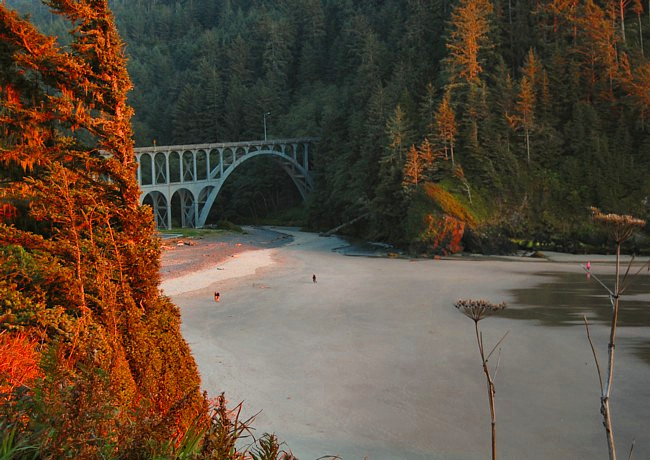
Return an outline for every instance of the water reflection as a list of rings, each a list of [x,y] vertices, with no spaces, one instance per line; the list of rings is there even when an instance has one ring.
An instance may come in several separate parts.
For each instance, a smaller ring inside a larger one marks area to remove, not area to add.
[[[542,281],[537,287],[511,290],[515,299],[501,315],[512,319],[535,320],[546,326],[566,326],[583,325],[583,315],[586,315],[590,323],[595,324],[609,325],[611,320],[611,305],[607,294],[604,289],[593,280],[588,280],[585,273],[544,272],[540,274]],[[650,276],[640,275],[635,278],[622,297],[618,326],[641,328],[643,339],[630,339],[626,345],[638,356],[650,365]],[[614,276],[598,276],[608,286],[614,286]]]

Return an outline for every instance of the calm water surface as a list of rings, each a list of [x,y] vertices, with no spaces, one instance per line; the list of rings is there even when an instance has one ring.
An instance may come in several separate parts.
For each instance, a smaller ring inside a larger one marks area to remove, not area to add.
[[[583,315],[586,315],[590,324],[609,327],[611,320],[611,305],[607,292],[596,281],[587,279],[585,273],[544,272],[540,274],[543,280],[539,285],[529,288],[512,290],[515,299],[504,312],[498,315],[512,319],[531,320],[538,321],[542,326],[565,327],[584,327]],[[618,350],[632,352],[650,366],[650,276],[642,274],[633,278],[629,286],[621,298],[618,324],[619,328],[636,328],[634,338],[622,337],[617,338]],[[611,289],[614,284],[614,276],[599,276],[600,280]]]

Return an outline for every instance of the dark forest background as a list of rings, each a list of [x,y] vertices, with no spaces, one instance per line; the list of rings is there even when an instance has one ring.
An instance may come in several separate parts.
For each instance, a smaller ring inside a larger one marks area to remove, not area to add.
[[[263,114],[268,112],[267,125],[269,138],[312,136],[321,137],[312,161],[317,187],[304,210],[304,223],[312,229],[327,230],[364,215],[344,232],[394,243],[419,251],[440,248],[453,251],[457,232],[465,233],[463,245],[479,250],[500,237],[556,244],[567,250],[580,250],[580,244],[598,243],[590,225],[588,206],[648,218],[650,187],[650,62],[646,56],[650,51],[650,5],[641,1],[503,0],[448,1],[440,0],[116,0],[111,2],[119,31],[127,44],[128,68],[135,87],[129,98],[135,110],[134,131],[137,146],[250,140],[263,138]],[[301,204],[291,182],[272,161],[259,159],[234,174],[216,205],[219,216],[241,221],[260,219]],[[6,5],[28,13],[44,32],[65,37],[66,25],[37,0],[10,0]]]

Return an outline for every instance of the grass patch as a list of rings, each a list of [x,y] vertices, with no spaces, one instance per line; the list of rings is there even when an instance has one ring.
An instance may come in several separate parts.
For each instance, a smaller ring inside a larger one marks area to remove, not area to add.
[[[180,235],[183,237],[200,237],[207,236],[225,234],[229,232],[219,229],[204,229],[182,228],[173,228],[166,230],[160,230],[159,233],[163,235]]]
[[[201,228],[197,229],[191,228],[175,228],[167,230],[160,230],[159,233],[163,235],[179,235],[184,238],[200,238],[210,236],[226,235],[234,232],[239,233],[246,233],[241,227],[233,225],[234,228],[223,229],[225,228]]]

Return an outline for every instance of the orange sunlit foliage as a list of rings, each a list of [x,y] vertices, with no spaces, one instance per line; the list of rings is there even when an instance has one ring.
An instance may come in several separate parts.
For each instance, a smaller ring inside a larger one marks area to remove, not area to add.
[[[430,214],[426,216],[426,229],[422,236],[422,240],[427,244],[429,252],[440,253],[444,255],[456,253],[462,251],[461,241],[465,227],[465,223],[446,214],[439,218]]]
[[[443,98],[438,108],[435,118],[438,138],[443,147],[445,158],[451,157],[452,165],[455,164],[454,157],[454,151],[455,141],[458,130],[454,111],[450,101],[451,96],[448,91]]]
[[[127,93],[131,87],[123,49],[106,0],[49,0],[48,5],[72,24],[70,45],[62,48],[0,2],[0,36],[3,58],[9,63],[0,76],[0,166],[10,166],[15,177],[3,184],[0,221],[14,217],[18,201],[25,215],[11,225],[0,225],[0,253],[4,267],[12,274],[11,290],[18,293],[14,314],[3,316],[0,329],[21,328],[42,338],[44,378],[35,382],[39,389],[23,411],[35,429],[34,436],[47,432],[39,453],[45,458],[97,458],[103,444],[126,458],[140,457],[147,443],[162,445],[174,434],[185,433],[198,414],[207,413],[207,405],[199,390],[199,376],[191,353],[180,333],[179,309],[158,291],[160,254],[151,213],[139,206],[139,188],[135,178],[133,144]],[[30,383],[37,371],[34,344],[21,337],[8,339],[5,331],[1,350],[2,391]],[[109,155],[96,155],[99,149]]]
[[[493,10],[492,3],[488,0],[462,0],[452,13],[452,28],[450,38],[447,47],[451,54],[450,59],[459,77],[463,78],[472,83],[478,83],[479,75],[483,69],[481,64],[480,51],[490,46],[488,35],[490,28],[490,22],[489,17]]]
[[[462,251],[461,241],[467,226],[472,227],[476,225],[475,220],[462,203],[440,185],[425,181],[418,189],[421,193],[417,196],[421,204],[411,209],[412,215],[415,219],[413,225],[414,232],[411,241],[411,250],[417,253],[422,252],[430,254],[443,255]]]
[[[0,222],[7,222],[17,217],[17,208],[13,205],[6,203],[0,204]]]
[[[622,52],[621,59],[621,66],[622,70],[621,74],[622,84],[627,93],[634,99],[636,105],[640,110],[642,118],[646,118],[650,108],[650,62],[645,62],[633,70],[626,54]]]
[[[11,333],[7,331],[0,332],[0,403],[10,401],[12,392],[19,387],[23,386],[31,388],[34,382],[41,374],[38,364],[39,358],[39,354],[36,350],[37,342],[30,340],[26,334],[22,332],[18,333]]]
[[[407,153],[403,171],[403,181],[402,183],[403,187],[416,186],[422,181],[422,176],[424,165],[420,153],[416,147],[412,145]]]

